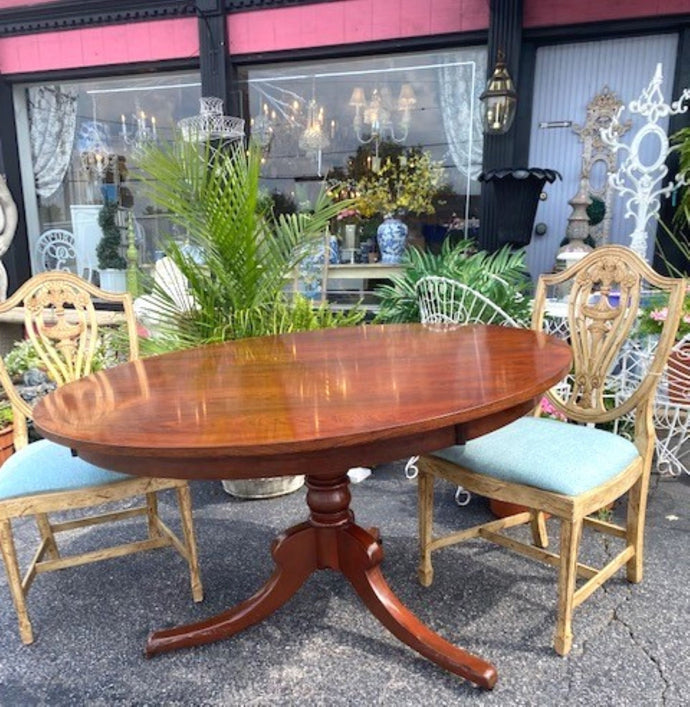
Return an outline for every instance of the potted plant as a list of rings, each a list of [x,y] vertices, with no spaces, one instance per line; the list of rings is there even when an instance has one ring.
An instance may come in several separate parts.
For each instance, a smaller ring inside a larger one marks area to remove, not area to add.
[[[100,285],[103,289],[115,292],[126,292],[126,261],[121,252],[121,233],[117,222],[118,206],[117,202],[106,200],[98,215],[98,222],[102,232],[102,236],[96,250],[100,275]]]
[[[512,318],[527,325],[531,316],[528,294],[531,284],[525,273],[526,267],[524,249],[514,250],[507,246],[491,254],[484,251],[477,251],[473,240],[461,240],[454,244],[447,238],[443,243],[439,253],[423,252],[413,248],[408,250],[403,257],[404,270],[401,274],[393,276],[390,284],[380,286],[375,293],[381,305],[375,321],[383,323],[398,323],[420,321],[416,284],[425,275],[440,275],[459,281],[484,294]]]
[[[0,465],[10,457],[14,450],[13,444],[14,440],[13,417],[13,412],[9,401],[4,400],[0,404]]]
[[[210,144],[186,142],[177,135],[171,143],[150,146],[142,155],[140,163],[147,193],[156,206],[167,213],[171,222],[188,235],[188,244],[179,244],[170,235],[161,244],[163,251],[173,261],[188,284],[187,295],[194,305],[181,312],[170,295],[158,287],[152,293],[159,301],[155,336],[141,344],[144,353],[155,353],[248,337],[355,324],[364,317],[359,307],[349,312],[331,312],[325,304],[317,307],[305,298],[290,292],[286,285],[309,250],[308,246],[321,240],[329,222],[344,206],[332,202],[323,188],[311,211],[276,213],[270,200],[260,198],[261,149],[252,143],[247,151],[241,142],[219,150]],[[233,495],[256,498],[286,493],[300,487],[304,477],[278,478],[223,481],[223,487]]]
[[[388,156],[377,171],[371,170],[359,179],[356,185],[356,206],[361,215],[368,218],[378,214],[384,217],[377,231],[377,240],[383,263],[397,263],[401,261],[407,239],[408,227],[400,218],[407,214],[432,214],[435,210],[434,199],[441,186],[441,173],[440,164],[433,161],[429,152],[415,147],[402,153]]]

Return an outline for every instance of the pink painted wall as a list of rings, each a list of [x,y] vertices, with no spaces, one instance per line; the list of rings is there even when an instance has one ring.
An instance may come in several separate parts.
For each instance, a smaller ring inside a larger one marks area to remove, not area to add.
[[[0,9],[5,9],[10,8],[30,5],[45,4],[50,4],[48,0],[0,0]]]
[[[194,17],[133,23],[128,25],[117,25],[14,36],[0,39],[0,72],[4,75],[59,69],[194,57],[199,55],[199,46],[197,21]]]
[[[690,13],[690,0],[524,0],[523,27],[562,25],[612,20]]]
[[[483,0],[343,0],[338,2],[237,13],[228,15],[229,50],[231,54],[238,54],[354,43],[417,36],[421,36],[486,29],[489,21],[488,2]]]
[[[488,0],[339,0],[334,2],[233,13],[228,16],[229,50],[232,55],[355,43],[400,38],[482,30],[489,26]],[[199,56],[197,19],[190,17],[8,37],[0,40],[0,73],[11,74],[89,66],[165,60]],[[524,26],[534,27],[661,15],[690,13],[690,0],[524,0]],[[0,9],[25,4],[37,4],[37,0],[0,0]]]

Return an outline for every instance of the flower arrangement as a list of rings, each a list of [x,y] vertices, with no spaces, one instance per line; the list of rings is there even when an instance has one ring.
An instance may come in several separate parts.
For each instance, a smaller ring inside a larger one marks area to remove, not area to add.
[[[546,396],[543,396],[540,401],[540,416],[562,421],[567,421],[567,417],[556,408],[549,400]]]
[[[346,208],[340,211],[336,217],[336,222],[343,224],[355,224],[360,221],[361,215],[358,209],[354,208]]]
[[[659,335],[662,329],[668,315],[668,308],[663,297],[655,297],[642,309],[637,332],[642,336],[649,335]],[[678,329],[676,333],[676,340],[679,341],[690,334],[690,284],[686,289],[681,318]]]
[[[433,213],[435,209],[433,201],[441,186],[441,164],[433,161],[429,152],[417,148],[411,149],[400,155],[387,158],[378,171],[368,173],[358,180],[356,187],[356,207],[363,216],[368,218],[376,214],[391,215],[406,213]]]

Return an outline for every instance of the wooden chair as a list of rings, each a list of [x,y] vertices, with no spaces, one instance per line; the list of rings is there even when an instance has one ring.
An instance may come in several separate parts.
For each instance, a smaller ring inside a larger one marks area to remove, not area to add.
[[[653,403],[658,380],[672,346],[681,311],[684,291],[683,280],[661,277],[629,249],[621,246],[601,247],[560,274],[542,276],[537,287],[532,326],[542,331],[547,288],[571,281],[568,317],[573,358],[572,385],[559,389],[569,391],[563,398],[556,388],[545,394],[554,407],[573,423],[528,416],[462,446],[451,447],[420,459],[418,488],[420,551],[419,579],[427,587],[432,581],[431,551],[478,536],[559,568],[555,650],[564,656],[572,647],[572,610],[624,565],[630,582],[642,580],[643,536],[649,478],[654,448]],[[643,281],[668,295],[668,315],[655,354],[646,374],[627,398],[611,401],[605,390],[605,380],[624,342],[634,328]],[[527,510],[442,537],[432,536],[434,477],[447,480],[486,497],[524,505]],[[623,549],[601,570],[578,562],[578,551],[584,526],[623,540]],[[628,492],[625,527],[589,516]],[[634,442],[591,425],[611,422],[634,411]],[[560,521],[560,553],[547,552],[545,513]],[[524,543],[501,531],[522,524],[531,524],[533,544]],[[576,577],[588,580],[576,589]]]
[[[27,423],[32,411],[19,394],[0,358],[0,380],[10,400],[14,414],[15,452],[0,469],[0,542],[11,594],[18,616],[21,639],[27,645],[34,639],[26,604],[27,593],[37,574],[155,548],[173,546],[188,562],[193,599],[200,602],[203,594],[199,572],[189,487],[185,481],[132,476],[99,468],[72,456],[69,449],[44,439],[28,445]],[[129,359],[138,360],[138,339],[130,295],[106,292],[70,273],[54,271],[37,275],[24,284],[5,302],[0,303],[0,313],[24,305],[26,331],[49,374],[59,386],[89,374],[93,368],[95,351],[100,337],[92,297],[123,306],[129,340]],[[134,516],[145,516],[148,530],[146,539],[68,556],[61,556],[56,540],[58,532],[119,520],[126,520]],[[41,540],[38,548],[22,579],[11,526],[12,518],[35,516]],[[163,522],[158,514],[157,491],[176,490],[182,521],[183,539],[178,538]],[[107,502],[120,501],[137,496],[145,496],[145,505],[55,521],[48,518],[49,513],[95,507]],[[108,391],[100,388],[101,380],[97,373],[93,378],[94,401],[107,404]]]

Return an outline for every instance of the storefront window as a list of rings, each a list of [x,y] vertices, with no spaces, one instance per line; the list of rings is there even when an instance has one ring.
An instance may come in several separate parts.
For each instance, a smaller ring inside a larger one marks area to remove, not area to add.
[[[198,113],[201,86],[198,72],[178,72],[144,77],[137,76],[18,86],[15,90],[15,104],[32,273],[58,268],[72,270],[95,281],[100,282],[96,249],[101,236],[98,215],[106,201],[118,204],[118,223],[123,226],[133,214],[140,261],[147,264],[155,259],[160,235],[174,233],[171,224],[146,201],[141,191],[137,162],[137,148],[148,140],[169,138],[179,119]],[[59,241],[67,244],[61,249],[45,246]]]
[[[389,156],[410,154],[416,149],[428,152],[433,160],[441,164],[443,187],[435,200],[433,214],[405,214],[412,242],[435,251],[449,230],[458,237],[476,235],[478,226],[479,176],[482,159],[482,135],[478,99],[486,79],[486,50],[483,46],[450,51],[401,54],[324,62],[305,62],[247,68],[245,75],[251,134],[264,148],[263,182],[279,209],[298,209],[311,200],[324,179],[344,179],[355,184],[369,172],[379,170]],[[381,212],[358,221],[358,241],[370,237],[384,216]],[[349,252],[347,259],[360,256]]]

